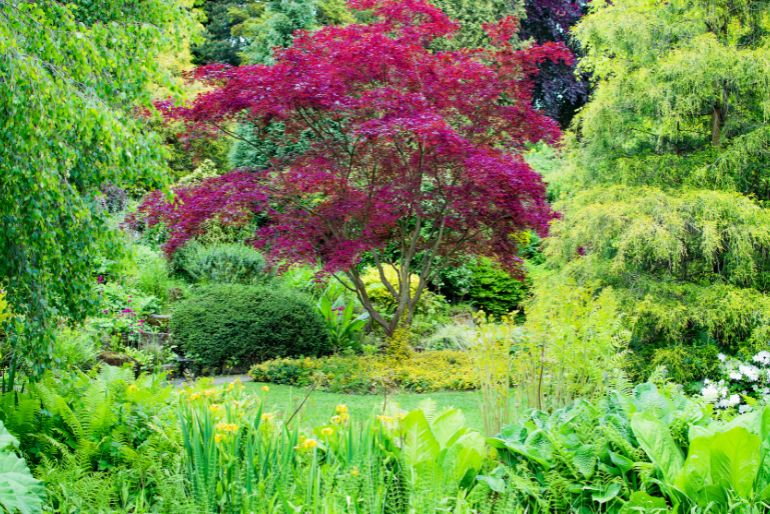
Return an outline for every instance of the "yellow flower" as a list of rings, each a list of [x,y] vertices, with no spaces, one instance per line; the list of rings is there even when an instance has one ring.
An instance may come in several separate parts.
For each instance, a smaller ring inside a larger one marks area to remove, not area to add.
[[[342,418],[338,415],[334,415],[336,416],[332,416],[331,421],[334,424],[341,424],[342,420]]]
[[[218,404],[213,404],[209,406],[209,410],[213,413],[217,413],[222,411],[222,405]]]
[[[227,393],[228,392],[231,392],[234,388],[234,383],[230,382],[226,388]]]
[[[273,413],[263,413],[261,416],[261,421],[264,422],[270,422],[274,420],[275,414]]]
[[[195,392],[190,395],[190,400],[194,400],[193,401],[198,399],[202,396],[201,395],[199,392]]]
[[[232,433],[237,432],[238,428],[238,424],[220,422],[216,425],[216,429],[221,431],[223,432]]]
[[[382,422],[387,424],[395,422],[395,418],[391,416],[383,415],[379,415],[375,417],[377,418],[376,419]]]
[[[357,466],[353,466],[350,471],[351,475],[355,477],[359,476],[359,470]]]
[[[318,441],[314,439],[310,438],[308,438],[302,443],[302,447],[305,449],[312,449],[318,446]]]
[[[214,437],[216,443],[221,443],[224,438],[223,434],[217,433]]]
[[[265,385],[264,384],[261,388],[262,391],[266,393],[269,392],[270,389],[269,386]]]
[[[328,437],[332,435],[334,433],[334,429],[330,427],[326,427],[321,430],[321,434],[324,436]]]
[[[348,406],[344,404],[340,404],[336,406],[336,408],[335,412],[340,415],[343,415],[348,413]]]
[[[138,387],[135,383],[133,383],[129,385],[127,389],[130,392],[134,392],[138,391],[139,388]]]
[[[207,397],[213,396],[217,394],[217,389],[215,388],[210,388],[203,391],[203,394]]]

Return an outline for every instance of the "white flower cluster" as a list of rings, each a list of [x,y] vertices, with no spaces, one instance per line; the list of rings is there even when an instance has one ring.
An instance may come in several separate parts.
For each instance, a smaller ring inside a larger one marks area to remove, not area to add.
[[[713,404],[716,408],[725,409],[737,407],[740,413],[748,412],[753,408],[743,400],[748,399],[753,399],[766,404],[770,397],[770,351],[762,351],[753,356],[751,364],[727,357],[723,354],[719,354],[720,366],[726,379],[715,382],[706,379],[700,393],[706,402]]]
[[[715,404],[719,408],[724,408],[735,407],[741,403],[741,399],[739,394],[731,394],[724,380],[713,382],[707,379],[704,382],[704,387],[702,388],[701,393],[705,401]]]

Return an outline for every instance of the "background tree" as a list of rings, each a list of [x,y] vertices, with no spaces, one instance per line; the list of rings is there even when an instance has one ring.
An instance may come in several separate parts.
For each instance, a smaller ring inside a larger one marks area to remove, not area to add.
[[[203,15],[203,27],[202,40],[192,48],[194,63],[198,65],[203,65],[216,62],[237,65],[241,62],[240,52],[248,45],[248,40],[233,33],[233,28],[239,25],[250,18],[260,16],[264,10],[264,3],[259,1],[231,0],[205,0],[199,5]]]
[[[15,317],[9,327],[5,359],[10,368],[8,377],[11,384],[22,357],[37,371],[44,365],[50,349],[48,335],[59,315],[79,320],[89,311],[95,258],[99,251],[115,245],[105,224],[98,190],[106,182],[117,185],[151,183],[162,176],[164,166],[161,142],[134,116],[137,105],[150,105],[150,86],[170,83],[170,77],[157,65],[158,55],[184,43],[194,27],[189,4],[157,0],[139,3],[122,1],[27,2],[0,0],[0,159],[3,168],[0,177],[0,278]]]
[[[246,121],[262,128],[277,118],[283,123],[288,142],[298,141],[310,130],[314,139],[301,154],[273,160],[270,168],[251,172],[238,171],[179,192],[178,203],[169,206],[158,193],[143,206],[151,224],[163,219],[171,229],[170,253],[200,232],[204,220],[214,215],[237,223],[255,212],[267,212],[269,220],[256,234],[257,245],[266,248],[274,261],[319,263],[355,291],[372,318],[391,336],[401,322],[409,323],[433,269],[434,258],[464,252],[495,257],[510,270],[518,267],[516,233],[529,228],[545,233],[551,213],[540,178],[519,155],[528,143],[558,138],[558,125],[531,107],[532,78],[543,60],[572,60],[565,47],[553,44],[517,51],[509,44],[517,24],[510,17],[489,28],[492,39],[500,46],[493,51],[435,52],[428,48],[434,40],[458,29],[439,9],[421,1],[361,1],[354,4],[373,12],[372,24],[329,27],[296,36],[291,48],[277,53],[273,66],[209,67],[199,72],[218,87],[199,96],[190,107],[170,110],[204,132],[213,127],[224,132],[231,121]],[[357,266],[364,252],[370,254],[397,306],[388,320],[372,306]],[[398,280],[388,281],[383,271],[386,264],[396,267]],[[418,288],[410,288],[410,275],[419,276]],[[397,247],[399,259],[390,258],[389,247]]]
[[[522,40],[531,39],[538,44],[549,42],[561,42],[570,48],[576,55],[581,56],[580,44],[571,34],[572,28],[586,12],[589,4],[589,0],[524,0],[524,16],[521,23],[520,37]],[[546,62],[541,66],[534,95],[535,105],[545,111],[548,115],[557,120],[563,128],[568,127],[575,113],[588,100],[589,84],[587,77],[583,74],[576,74],[575,64],[555,63]]]
[[[452,34],[449,38],[440,38],[434,43],[435,47],[442,49],[479,48],[490,45],[491,42],[484,28],[484,24],[494,22],[508,16],[519,16],[523,13],[517,1],[505,0],[433,0],[431,3],[441,9],[451,19],[457,21],[460,25],[460,29]]]
[[[602,287],[610,285],[620,297],[633,329],[631,341],[637,372],[644,373],[657,364],[666,364],[678,382],[688,382],[713,369],[718,351],[748,354],[767,345],[770,334],[770,214],[766,208],[769,197],[767,100],[770,96],[770,46],[766,36],[770,27],[767,2],[699,1],[648,2],[640,0],[593,3],[592,11],[577,27],[576,33],[587,54],[581,66],[596,78],[595,95],[578,116],[567,149],[567,179],[561,179],[560,190],[569,190],[557,207],[565,217],[555,225],[548,246],[549,261],[559,272]]]
[[[294,33],[298,30],[314,30],[325,25],[339,25],[352,22],[353,18],[344,0],[270,0],[262,4],[262,10],[258,16],[244,17],[243,21],[231,29],[234,35],[248,42],[240,56],[245,64],[268,64],[273,62],[273,49],[288,47],[292,43]],[[283,124],[278,120],[259,130],[249,123],[241,123],[234,129],[238,137],[233,140],[229,157],[231,167],[265,167],[275,157],[295,154],[303,150],[307,142],[307,136],[294,144],[286,144]]]

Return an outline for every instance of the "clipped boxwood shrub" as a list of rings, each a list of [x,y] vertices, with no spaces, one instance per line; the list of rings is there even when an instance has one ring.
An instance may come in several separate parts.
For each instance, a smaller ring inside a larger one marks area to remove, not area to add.
[[[219,369],[225,366],[241,368],[269,359],[291,356],[316,356],[331,353],[331,348],[323,322],[311,303],[302,295],[289,291],[258,286],[232,285],[214,285],[200,288],[190,298],[178,303],[172,313],[171,330],[175,341],[189,358],[193,359],[202,367]]]

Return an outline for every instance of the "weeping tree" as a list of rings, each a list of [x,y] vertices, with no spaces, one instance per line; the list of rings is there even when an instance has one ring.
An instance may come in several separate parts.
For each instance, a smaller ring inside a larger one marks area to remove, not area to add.
[[[185,43],[194,25],[189,7],[182,2],[150,1],[139,4],[123,0],[55,2],[0,1],[0,161],[3,167],[0,176],[0,280],[13,315],[4,327],[7,337],[3,359],[8,368],[6,386],[13,383],[17,369],[26,364],[29,371],[38,372],[44,368],[51,350],[53,325],[60,319],[82,320],[92,305],[94,259],[101,252],[114,252],[116,243],[106,225],[98,188],[107,182],[117,185],[153,183],[165,169],[161,143],[135,116],[137,105],[151,105],[150,89],[170,82],[157,62],[162,52],[172,52]]]
[[[575,29],[586,55],[580,66],[592,73],[597,85],[593,98],[577,117],[565,149],[566,191],[557,207],[565,216],[554,226],[548,248],[550,265],[558,272],[601,287],[610,286],[620,296],[632,330],[631,348],[639,373],[657,364],[666,364],[678,380],[688,381],[714,370],[717,352],[748,353],[767,344],[770,337],[770,213],[766,207],[770,198],[770,126],[767,121],[770,92],[770,52],[768,2],[751,1],[677,1],[652,3],[641,0],[593,2],[591,12]]]

